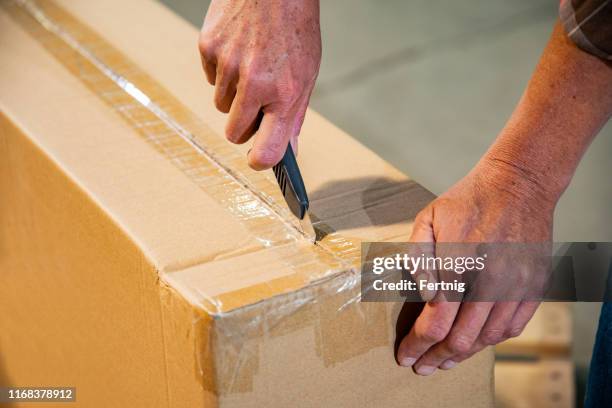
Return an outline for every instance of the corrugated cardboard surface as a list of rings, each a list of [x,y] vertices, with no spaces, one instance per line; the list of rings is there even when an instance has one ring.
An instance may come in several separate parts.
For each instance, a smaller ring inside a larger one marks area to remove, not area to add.
[[[17,23],[0,10],[0,105],[3,113],[0,146],[0,181],[2,234],[0,240],[1,294],[2,308],[0,346],[7,379],[16,385],[76,385],[79,404],[86,406],[364,406],[457,406],[490,406],[492,397],[491,352],[483,353],[452,371],[424,379],[396,366],[393,357],[397,308],[393,305],[359,303],[355,272],[338,264],[331,239],[322,250],[302,240],[265,249],[244,224],[161,155]],[[432,195],[313,112],[308,113],[301,139],[300,162],[312,201],[313,214],[350,243],[362,240],[407,239],[414,215]],[[64,0],[57,2],[91,28],[221,135],[224,119],[212,106],[212,92],[200,73],[196,31],[157,4],[143,0],[94,2]],[[99,395],[100,384],[115,391]]]
[[[1,212],[0,265],[2,283],[0,287],[0,370],[4,370],[10,386],[76,386],[80,406],[167,406],[163,335],[157,274],[135,243],[60,169],[36,146],[2,117],[0,121],[0,181]]]

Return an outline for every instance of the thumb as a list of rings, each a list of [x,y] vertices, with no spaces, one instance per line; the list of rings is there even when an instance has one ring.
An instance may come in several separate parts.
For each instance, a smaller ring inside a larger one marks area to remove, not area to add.
[[[418,214],[414,221],[411,235],[409,240],[411,255],[415,257],[421,257],[424,259],[435,257],[435,239],[433,227],[433,208],[430,204]],[[432,283],[437,281],[437,270],[428,270],[424,264],[420,263],[418,268],[414,271],[413,278],[417,285],[421,296],[424,301],[430,301],[436,296],[436,290],[421,289],[420,281],[426,281]]]
[[[431,204],[430,204],[418,213],[413,223],[413,227],[410,238],[409,237],[409,242],[414,243],[422,243],[431,244],[435,243],[435,239],[433,229],[433,208]]]

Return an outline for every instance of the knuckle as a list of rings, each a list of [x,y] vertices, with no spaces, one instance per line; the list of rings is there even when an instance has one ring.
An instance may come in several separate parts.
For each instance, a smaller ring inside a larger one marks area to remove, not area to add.
[[[255,82],[253,78],[255,75],[254,68],[248,66],[244,67],[240,66],[239,69],[239,79],[238,86],[242,89],[249,91],[253,90]]]
[[[300,98],[303,92],[304,87],[299,81],[293,80],[288,80],[280,84],[278,88],[278,94],[279,98],[282,102],[286,104],[291,105],[295,104]]]
[[[278,156],[276,149],[268,147],[270,148],[260,149],[262,150],[252,151],[251,157],[252,165],[257,168],[268,168],[276,165],[280,158]]]
[[[514,285],[519,288],[528,288],[533,279],[533,276],[525,269],[520,268],[514,275]]]
[[[216,93],[214,98],[214,102],[216,109],[223,113],[228,113],[229,109],[223,97],[220,93]]]
[[[494,345],[499,343],[505,340],[505,331],[497,329],[489,329],[483,331],[482,336],[482,342],[487,345]]]
[[[214,50],[215,48],[214,43],[210,36],[202,34],[199,38],[198,43],[198,48],[200,52],[201,55],[205,58],[209,58],[214,54]]]
[[[226,76],[230,76],[237,72],[238,64],[238,58],[234,55],[224,55],[220,61],[221,71],[222,75]]]
[[[507,337],[510,338],[518,337],[523,331],[524,327],[522,326],[516,326],[518,327],[513,327],[509,328],[506,334]]]
[[[431,218],[432,209],[432,205],[430,204],[419,212],[416,216],[415,219],[415,224],[419,225],[424,224],[428,224]]]
[[[416,216],[414,220],[414,224],[416,225],[420,225],[425,224],[426,214],[422,211],[420,211]]]
[[[257,83],[257,73],[259,72],[257,67],[255,63],[247,64],[249,63],[244,63],[240,68],[240,75],[244,80],[247,84],[251,84],[252,85]]]
[[[236,130],[236,126],[230,123],[228,123],[226,127],[225,133],[226,139],[230,141],[231,142],[236,143],[239,139],[240,135],[238,134]]]
[[[448,332],[447,328],[439,324],[432,324],[427,326],[420,330],[416,330],[417,337],[429,343],[437,343],[442,341],[446,336]]]
[[[238,123],[230,121],[226,124],[225,135],[226,139],[235,144],[242,144],[248,140],[248,131],[244,130],[242,126]]]
[[[453,335],[449,340],[447,346],[450,351],[457,354],[465,354],[469,352],[472,346],[472,340],[466,336],[462,335]]]
[[[254,68],[250,68],[245,70],[241,78],[244,84],[244,90],[249,93],[253,93],[268,92],[273,88],[273,82],[266,76],[261,74]]]
[[[415,217],[415,220],[420,220],[425,217],[426,214],[428,210],[428,207],[425,207],[418,212]]]

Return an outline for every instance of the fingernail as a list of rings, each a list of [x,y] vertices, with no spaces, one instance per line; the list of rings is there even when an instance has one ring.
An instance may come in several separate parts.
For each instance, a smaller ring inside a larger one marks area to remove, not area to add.
[[[427,376],[433,374],[436,369],[436,367],[430,366],[421,366],[417,368],[416,369],[416,373],[420,375]]]
[[[444,370],[448,370],[451,369],[457,365],[458,364],[454,361],[450,360],[445,360],[440,366],[440,368]]]
[[[406,357],[400,360],[400,365],[404,367],[410,367],[414,364],[416,360],[415,358]]]

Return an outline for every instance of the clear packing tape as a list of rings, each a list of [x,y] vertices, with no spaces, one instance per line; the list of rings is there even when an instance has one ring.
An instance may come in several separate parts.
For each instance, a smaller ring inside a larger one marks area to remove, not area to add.
[[[277,381],[266,376],[275,360],[287,361],[288,365],[294,362],[308,372],[309,367],[335,369],[339,379],[344,377],[342,364],[365,354],[376,348],[384,348],[385,353],[391,354],[389,347],[396,335],[393,322],[401,307],[400,303],[363,303],[358,301],[360,296],[359,273],[350,270],[320,280],[291,294],[272,297],[265,301],[232,311],[213,321],[213,329],[205,335],[196,337],[197,361],[210,361],[215,374],[209,375],[203,365],[198,368],[198,375],[203,381],[204,386],[222,397],[237,398],[236,394],[248,393],[263,389],[272,390]],[[278,350],[292,350],[295,354],[279,355]],[[199,327],[194,327],[202,333],[206,332],[206,326]],[[215,378],[214,384],[207,384],[207,378]],[[412,308],[418,305],[408,304]]]
[[[275,180],[268,173],[255,173],[249,169],[243,156],[214,132],[185,106],[125,56],[88,27],[50,0],[0,0],[2,8],[68,70],[102,100],[111,107],[149,144],[162,154],[205,192],[223,206],[248,229],[266,251],[275,251],[281,266],[293,272],[277,280],[240,289],[240,297],[228,292],[212,296],[181,285],[178,273],[161,273],[161,282],[171,291],[179,289],[182,296],[205,312],[210,317],[193,319],[193,332],[199,332],[194,344],[197,361],[202,364],[195,369],[205,387],[219,396],[252,391],[253,377],[258,371],[260,350],[266,341],[308,326],[313,328],[316,340],[316,353],[326,367],[389,344],[389,306],[382,304],[364,304],[360,302],[359,244],[341,236],[311,213],[316,232],[326,238],[314,245],[285,205]],[[203,363],[213,358],[214,373],[207,373]]]
[[[268,172],[255,172],[249,169],[243,156],[159,84],[134,64],[123,54],[86,26],[50,0],[0,0],[2,7],[50,53],[91,90],[112,108],[148,143],[179,169],[193,182],[225,208],[251,232],[264,248],[315,239],[302,230],[299,223],[286,206],[277,184]],[[346,266],[354,266],[359,259],[359,247],[335,232],[313,214],[313,225],[318,234],[325,237],[324,243],[314,244]]]
[[[277,198],[265,192],[272,191],[270,178],[262,174],[245,176],[244,158],[212,131],[168,92],[104,40],[51,1],[7,0],[1,3],[16,20],[73,74],[110,106],[152,146],[165,156],[189,178],[241,220],[266,247],[296,240],[304,233],[288,214],[288,210],[277,204]]]

